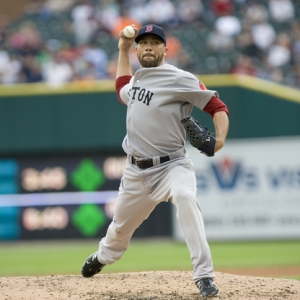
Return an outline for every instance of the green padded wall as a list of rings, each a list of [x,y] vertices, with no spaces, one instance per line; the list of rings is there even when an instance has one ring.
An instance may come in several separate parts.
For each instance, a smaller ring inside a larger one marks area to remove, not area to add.
[[[0,86],[0,156],[36,154],[82,152],[98,152],[120,151],[125,132],[125,121],[126,107],[118,101],[115,93],[113,81],[105,81],[89,84],[82,84],[72,83],[59,87],[53,87],[42,84],[7,86]],[[230,114],[230,127],[228,139],[256,137],[300,135],[300,91],[245,76],[224,75],[216,76],[212,75],[199,78],[208,88],[217,90],[222,100],[227,104]],[[207,126],[213,132],[213,124],[210,116],[195,108],[192,113],[202,124]]]

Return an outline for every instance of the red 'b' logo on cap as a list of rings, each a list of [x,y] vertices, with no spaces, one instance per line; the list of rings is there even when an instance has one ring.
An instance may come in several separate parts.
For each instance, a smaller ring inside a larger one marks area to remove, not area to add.
[[[151,32],[153,30],[153,26],[152,25],[148,25],[147,27],[146,25],[146,29],[145,32]]]

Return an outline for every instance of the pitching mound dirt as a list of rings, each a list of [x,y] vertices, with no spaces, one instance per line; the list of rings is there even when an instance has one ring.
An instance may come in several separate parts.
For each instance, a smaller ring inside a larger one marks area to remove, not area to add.
[[[18,277],[0,277],[0,298],[4,300],[39,299],[52,299],[63,300],[68,299],[72,300],[79,299],[90,300],[94,299],[105,300],[119,300],[123,299],[140,300],[161,299],[166,300],[173,299],[171,300],[181,299],[186,300],[203,299],[199,294],[196,287],[191,278],[192,272],[164,271],[158,271],[156,272],[122,273],[112,274],[99,274],[92,278],[88,279],[76,275],[60,276]],[[216,272],[216,277],[215,282],[221,290],[217,299],[244,300],[261,299],[271,300],[294,299],[300,299],[300,281],[284,279],[247,276],[240,276],[226,273]]]

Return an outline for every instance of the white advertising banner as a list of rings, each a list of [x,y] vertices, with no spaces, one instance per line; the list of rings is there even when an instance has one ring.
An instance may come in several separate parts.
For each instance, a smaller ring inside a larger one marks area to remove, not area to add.
[[[282,239],[300,238],[300,137],[283,137],[279,138],[248,139],[229,140],[221,151],[210,159],[188,144],[187,151],[193,161],[197,178],[197,195],[202,210],[206,232],[208,240]],[[184,240],[175,215],[174,208],[174,239]]]

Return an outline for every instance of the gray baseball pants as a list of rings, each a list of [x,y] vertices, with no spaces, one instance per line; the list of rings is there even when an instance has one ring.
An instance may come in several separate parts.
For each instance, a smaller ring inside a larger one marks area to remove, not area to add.
[[[102,264],[111,264],[120,259],[128,247],[131,238],[134,232],[149,215],[160,202],[170,201],[176,206],[177,210],[176,216],[179,222],[182,232],[190,253],[193,266],[193,279],[197,281],[202,278],[215,278],[210,250],[206,238],[200,205],[196,197],[196,181],[195,172],[190,158],[186,155],[144,170],[140,169],[134,165],[127,159],[126,167],[124,171],[119,190],[118,198],[116,204],[114,217],[108,228],[106,236],[99,242],[98,259]]]

